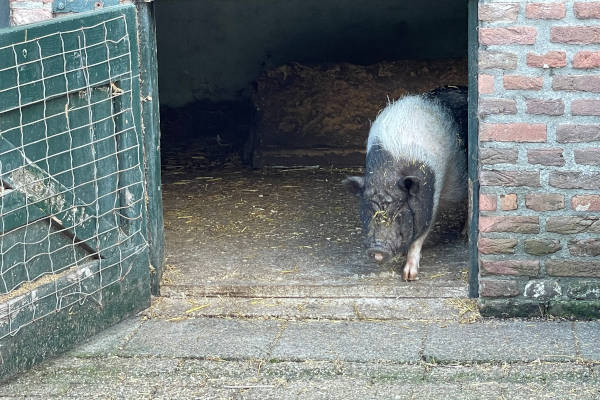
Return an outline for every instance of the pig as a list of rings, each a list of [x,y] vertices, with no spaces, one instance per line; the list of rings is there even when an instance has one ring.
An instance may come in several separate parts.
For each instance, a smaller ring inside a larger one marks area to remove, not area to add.
[[[398,255],[406,255],[406,261],[402,271],[402,278],[406,281],[417,280],[422,246],[434,222],[440,205],[444,207],[464,207],[467,196],[467,88],[448,86],[420,95],[408,95],[388,104],[379,114],[371,126],[367,142],[365,176],[349,176],[342,183],[352,193],[359,197],[359,213],[363,228],[368,256],[378,263],[382,263]]]

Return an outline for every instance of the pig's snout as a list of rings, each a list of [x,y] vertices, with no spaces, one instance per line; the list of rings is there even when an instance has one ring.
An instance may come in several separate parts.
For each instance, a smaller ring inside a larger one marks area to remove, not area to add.
[[[383,248],[384,247],[372,247],[367,250],[367,252],[368,256],[374,259],[376,262],[381,263],[385,262],[385,261],[391,257],[391,253]]]

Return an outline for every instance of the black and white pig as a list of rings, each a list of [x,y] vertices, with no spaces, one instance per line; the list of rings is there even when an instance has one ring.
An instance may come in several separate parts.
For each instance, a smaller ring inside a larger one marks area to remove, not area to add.
[[[403,280],[413,280],[417,279],[422,246],[435,220],[440,203],[447,207],[463,207],[467,196],[467,162],[466,158],[467,116],[467,88],[444,87],[422,95],[408,95],[389,104],[381,111],[372,125],[368,136],[365,176],[352,176],[342,181],[346,188],[360,198],[360,216],[366,238],[367,254],[380,264],[398,254],[406,254],[407,258],[402,273]]]

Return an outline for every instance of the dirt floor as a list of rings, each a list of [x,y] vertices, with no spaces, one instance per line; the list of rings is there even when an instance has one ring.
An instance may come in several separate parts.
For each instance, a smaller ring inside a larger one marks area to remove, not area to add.
[[[241,166],[235,154],[225,157],[214,151],[207,152],[206,146],[189,144],[179,147],[172,146],[163,152],[163,192],[167,265],[161,292],[185,293],[195,296],[288,297],[361,297],[392,298],[405,297],[426,298],[467,296],[467,242],[459,233],[463,225],[464,211],[444,214],[439,218],[449,227],[436,228],[423,252],[419,280],[415,282],[402,282],[400,274],[403,259],[384,265],[378,265],[367,258],[363,250],[357,199],[343,190],[341,181],[346,175],[362,173],[361,169],[327,169],[315,167],[252,169]]]

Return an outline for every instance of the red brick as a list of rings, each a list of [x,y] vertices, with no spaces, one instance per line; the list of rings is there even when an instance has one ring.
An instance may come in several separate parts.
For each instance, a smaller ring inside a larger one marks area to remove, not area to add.
[[[547,137],[546,126],[545,124],[535,123],[501,123],[495,124],[485,123],[480,126],[480,140],[483,141],[520,142],[545,142]]]
[[[577,164],[588,165],[600,165],[600,148],[586,148],[582,149],[574,149],[574,159]]]
[[[505,75],[503,78],[503,85],[505,89],[512,90],[540,90],[543,85],[543,77],[536,77],[513,75]]]
[[[506,211],[515,210],[518,208],[517,201],[517,195],[515,194],[507,194],[505,195],[501,195],[500,198],[500,206],[501,210]]]
[[[516,170],[518,171],[496,170],[480,170],[479,174],[480,184],[483,186],[495,186],[514,187],[519,186],[540,187],[540,178],[539,171],[524,171]]]
[[[571,208],[576,211],[600,211],[600,195],[576,195],[571,198]]]
[[[600,51],[580,51],[575,54],[572,62],[573,68],[584,69],[595,68],[600,67]]]
[[[549,232],[569,235],[583,233],[600,233],[600,217],[589,215],[585,215],[583,216],[560,216],[547,218],[546,223],[546,231]]]
[[[484,233],[491,232],[502,232],[525,233],[539,233],[539,218],[536,216],[511,216],[504,215],[500,216],[479,216],[479,230]]]
[[[542,100],[538,99],[525,99],[526,107],[526,113],[536,115],[544,115],[559,116],[564,114],[565,105],[561,99]]]
[[[566,66],[566,53],[561,51],[550,51],[542,55],[532,53],[528,53],[526,57],[526,61],[527,65],[531,67],[546,68],[557,68]]]
[[[527,193],[525,200],[525,204],[527,208],[537,211],[554,211],[559,210],[564,208],[565,204],[564,195],[556,193]]]
[[[508,275],[531,276],[539,276],[540,264],[539,260],[493,260],[495,261],[480,260],[480,270],[483,275]]]
[[[573,8],[575,16],[579,19],[596,19],[600,18],[600,2],[575,2]]]
[[[478,16],[480,21],[494,22],[516,22],[520,6],[519,3],[493,3],[491,4],[483,4],[479,6],[478,12]]]
[[[513,280],[491,279],[483,278],[479,280],[479,293],[481,297],[513,297],[519,295],[519,289],[518,282]]]
[[[549,185],[554,187],[566,189],[577,189],[596,190],[600,190],[600,172],[592,172],[586,173],[578,171],[551,171],[549,177]]]
[[[566,8],[564,3],[530,3],[526,5],[526,10],[525,14],[527,18],[532,19],[561,19],[565,17],[566,12]]]
[[[562,124],[557,127],[556,134],[556,140],[560,143],[575,143],[600,141],[600,125],[588,125],[566,124]]]
[[[480,28],[479,34],[480,44],[483,45],[495,45],[518,44],[530,45],[535,44],[537,35],[537,30],[535,27],[511,26],[513,27],[491,28]]]
[[[490,194],[480,194],[479,199],[479,205],[480,211],[496,211],[497,207],[497,200],[496,195]]]
[[[552,276],[575,277],[589,277],[600,278],[600,262],[575,261],[572,259],[550,259],[545,261],[545,266],[548,274]]]
[[[478,80],[478,89],[480,94],[490,94],[494,92],[494,76],[485,74],[480,74]]]
[[[510,254],[514,253],[514,249],[518,243],[517,239],[511,238],[494,238],[480,237],[478,241],[478,249],[480,253],[485,254]]]
[[[562,26],[560,27],[552,27],[550,31],[550,41],[556,43],[583,44],[593,44],[600,43],[600,26]]]
[[[600,116],[600,100],[593,100],[588,99],[584,100],[573,100],[571,103],[571,114],[575,116],[575,115],[588,116]]]
[[[574,256],[589,256],[593,257],[600,256],[600,238],[594,238],[590,239],[574,239],[570,240],[568,246],[570,254]]]
[[[527,153],[528,159],[528,164],[535,164],[555,166],[563,166],[565,163],[563,155],[563,150],[559,148],[555,148],[551,149],[528,149]]]
[[[485,98],[479,100],[478,108],[480,116],[484,117],[488,115],[497,114],[517,114],[516,101],[511,99],[493,99]]]
[[[600,91],[600,75],[565,75],[563,76],[554,76],[552,82],[552,88],[555,90],[581,91],[599,93]]]
[[[523,248],[526,253],[532,255],[541,256],[550,254],[555,253],[560,250],[562,246],[559,240],[554,239],[538,238],[532,239],[527,239],[523,241]]]
[[[516,69],[517,65],[517,55],[513,53],[493,51],[480,51],[478,55],[478,65],[480,70],[491,69],[495,69],[512,70]]]
[[[493,148],[489,148],[479,148],[479,160],[481,164],[489,165],[498,164],[516,164],[518,157],[518,149]]]

